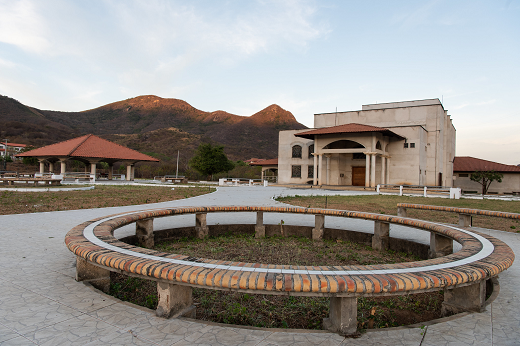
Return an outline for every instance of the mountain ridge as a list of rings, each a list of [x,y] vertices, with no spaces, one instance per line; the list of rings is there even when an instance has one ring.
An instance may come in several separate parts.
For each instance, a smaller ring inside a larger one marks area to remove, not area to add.
[[[200,142],[212,142],[223,145],[229,157],[235,160],[253,157],[273,158],[277,156],[278,146],[278,133],[281,130],[308,128],[297,122],[293,114],[277,105],[273,104],[249,116],[236,115],[222,110],[208,112],[197,109],[184,100],[172,98],[164,98],[153,95],[145,95],[114,102],[91,109],[77,112],[70,112],[43,110],[28,106],[6,96],[0,95],[0,136],[36,146],[46,145],[84,134],[91,133],[111,140],[125,142],[130,141],[131,149],[150,151],[169,157],[173,148],[184,149],[192,153]],[[129,134],[149,138],[145,141],[156,141],[159,145],[152,143],[141,143],[137,140],[130,140]],[[189,138],[191,143],[187,148],[182,142]],[[158,133],[151,133],[157,130],[164,138],[158,138]],[[166,145],[171,147],[160,149]]]

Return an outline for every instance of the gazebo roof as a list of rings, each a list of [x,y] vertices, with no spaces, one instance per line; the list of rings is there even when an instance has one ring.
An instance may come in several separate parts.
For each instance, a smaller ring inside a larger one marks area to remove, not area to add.
[[[387,136],[401,138],[399,139],[404,139],[404,138],[388,129],[369,125],[360,124],[352,123],[347,124],[329,127],[325,127],[302,132],[296,133],[295,132],[295,136],[310,139],[314,139],[314,135],[340,134],[345,133],[358,133],[375,132],[379,132]]]
[[[147,161],[158,162],[159,160],[150,156],[146,155],[134,150],[101,138],[92,134],[88,134],[83,136],[39,148],[16,155],[18,157],[66,157],[106,159],[112,160]]]

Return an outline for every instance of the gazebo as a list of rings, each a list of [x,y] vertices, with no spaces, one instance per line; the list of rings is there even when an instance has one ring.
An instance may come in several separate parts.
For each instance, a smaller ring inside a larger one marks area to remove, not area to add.
[[[39,148],[16,155],[18,157],[33,157],[37,158],[40,164],[40,174],[45,173],[45,162],[49,162],[49,171],[53,172],[55,163],[60,162],[61,166],[61,175],[64,176],[66,169],[66,162],[69,160],[77,160],[91,166],[91,175],[96,176],[96,164],[100,162],[106,162],[109,166],[109,170],[108,179],[111,180],[113,175],[113,163],[120,161],[127,165],[127,169],[126,180],[133,180],[134,176],[135,163],[142,161],[159,162],[157,159],[120,145],[101,138],[92,134],[88,134],[83,136]]]

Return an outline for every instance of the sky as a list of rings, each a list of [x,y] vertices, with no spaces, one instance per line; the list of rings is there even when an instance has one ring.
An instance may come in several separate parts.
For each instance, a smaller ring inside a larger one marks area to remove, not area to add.
[[[65,111],[79,111],[142,95],[154,95],[185,100],[196,108],[208,112],[222,110],[247,117],[274,103],[293,113],[299,122],[312,127],[314,113],[358,110],[365,104],[439,98],[452,117],[457,133],[457,156],[471,156],[507,164],[520,164],[520,0],[468,1],[446,0],[421,1],[243,0],[192,0],[188,1],[160,0],[88,0],[0,0],[0,94],[14,98],[27,105],[41,109]]]

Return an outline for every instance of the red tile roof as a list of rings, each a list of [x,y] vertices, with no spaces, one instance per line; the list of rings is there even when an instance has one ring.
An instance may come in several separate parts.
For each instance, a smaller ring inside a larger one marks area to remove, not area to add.
[[[401,136],[396,134],[389,129],[368,125],[353,123],[347,124],[321,128],[303,132],[297,133],[294,135],[296,136],[309,139],[314,139],[314,135],[336,134],[345,133],[353,133],[376,132],[380,132],[388,136],[392,136],[402,138]]]
[[[278,158],[274,158],[276,159],[272,159],[262,160],[250,163],[250,165],[255,166],[263,166],[278,165]]]
[[[88,158],[111,159],[137,161],[153,161],[158,162],[159,160],[150,156],[140,153],[136,151],[93,135],[87,135],[39,148],[16,155],[19,157],[23,156],[34,157],[75,157]]]
[[[520,167],[512,165],[508,165],[485,160],[472,157],[464,156],[466,157],[455,157],[453,164],[453,172],[466,172],[485,171],[508,172],[520,172]]]
[[[15,147],[26,147],[26,144],[25,144],[9,143],[8,141],[7,146],[10,147],[8,146]],[[0,142],[0,145],[4,145],[7,143],[3,142]]]

